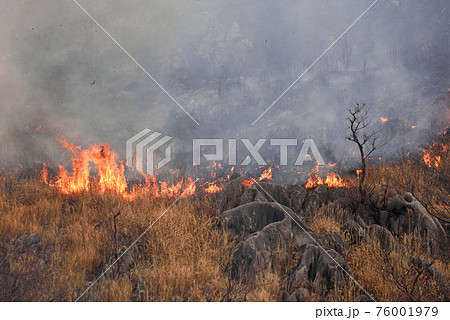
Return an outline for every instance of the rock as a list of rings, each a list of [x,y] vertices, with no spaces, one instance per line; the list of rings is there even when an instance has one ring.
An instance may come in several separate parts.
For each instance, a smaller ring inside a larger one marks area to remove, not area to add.
[[[305,210],[311,206],[315,204],[319,207],[326,205],[331,202],[334,202],[342,208],[347,209],[351,206],[351,202],[349,198],[349,194],[353,192],[354,187],[346,188],[345,187],[339,188],[330,188],[325,185],[319,185],[313,189],[309,189],[304,201],[303,208]]]
[[[242,195],[241,204],[249,203],[255,201],[260,201],[277,202],[285,206],[289,207],[290,201],[287,191],[285,186],[280,184],[275,184],[264,182],[259,182],[252,185],[246,189],[243,196]]]
[[[240,205],[248,203],[260,201],[267,202],[276,202],[281,204],[290,208],[295,212],[300,212],[306,195],[306,189],[300,186],[294,185],[285,185],[263,182],[259,182],[252,185],[246,189],[241,199]]]
[[[297,287],[307,281],[312,281],[315,291],[324,296],[328,291],[334,290],[336,288],[344,288],[347,284],[348,277],[352,274],[350,268],[342,256],[332,249],[325,249],[313,244],[307,244],[302,248],[303,254],[296,268],[289,278],[289,287]]]
[[[309,301],[310,298],[310,294],[308,290],[304,288],[300,288],[296,290],[286,299],[286,302],[305,302]]]
[[[220,217],[220,225],[233,236],[242,239],[232,251],[232,276],[236,279],[253,281],[258,274],[264,273],[269,266],[274,267],[279,261],[279,251],[293,245],[299,247],[305,244],[320,241],[312,231],[298,219],[295,213],[289,208],[279,204],[271,202],[252,202],[222,213]]]
[[[334,190],[329,188],[325,185],[320,185],[315,188],[311,190],[308,190],[309,192],[305,199],[303,207],[303,209],[307,209],[310,205],[317,204],[320,208],[320,206],[325,205],[334,200],[333,191]]]
[[[363,219],[360,217],[362,216],[356,215],[355,220],[355,222],[359,224],[363,229],[367,228],[367,226]]]
[[[329,248],[333,249],[340,254],[344,254],[348,249],[348,245],[347,244],[344,240],[340,233],[336,231],[333,231],[325,235],[319,235],[320,241],[324,244]]]
[[[142,279],[138,279],[134,288],[133,289],[131,299],[132,301],[137,302],[146,301],[147,299],[148,291],[145,280],[141,278]]]
[[[253,202],[270,202],[267,198],[264,192],[260,191],[258,186],[254,184],[247,188],[244,193],[240,201],[240,205],[245,204]]]
[[[374,223],[376,223],[382,226],[387,227],[389,224],[389,219],[390,213],[387,211],[382,210],[378,212],[377,211],[375,215],[375,219]]]
[[[217,206],[220,213],[225,212],[223,211],[229,210],[236,207],[240,205],[242,195],[243,195],[246,189],[243,184],[244,180],[250,180],[247,178],[240,176],[230,181],[224,188],[221,192],[217,200]]]
[[[13,251],[18,254],[22,254],[26,252],[40,252],[42,249],[42,242],[41,238],[38,234],[34,233],[33,234],[27,235],[22,235],[20,236],[14,241],[13,246]]]
[[[303,207],[305,199],[306,199],[307,191],[304,187],[297,185],[288,185],[286,188],[290,201],[288,206],[295,212],[297,213],[301,213],[303,211]]]
[[[382,248],[388,252],[392,251],[396,251],[402,254],[408,258],[408,252],[406,247],[398,243],[395,239],[391,232],[385,228],[381,226],[376,224],[371,224],[368,229],[370,235],[372,239],[378,239]]]
[[[275,203],[261,202],[254,202],[239,206],[239,207],[226,211],[220,215],[219,222],[220,226],[228,231],[229,234],[233,237],[242,237],[260,231],[265,227],[270,224],[284,220],[287,214]]]
[[[424,206],[410,193],[405,193],[405,196],[396,195],[389,200],[387,204],[387,208],[389,215],[384,226],[394,233],[399,234],[409,233],[415,231],[424,237],[428,252],[431,254],[439,253],[440,250],[447,248],[448,240],[444,229],[437,219],[428,213]]]
[[[357,301],[362,302],[374,302],[374,300],[368,295],[360,295],[357,299]]]
[[[344,231],[344,234],[348,236],[351,244],[372,243],[372,241],[370,237],[364,230],[360,225],[353,220],[350,220],[342,226],[342,230]]]

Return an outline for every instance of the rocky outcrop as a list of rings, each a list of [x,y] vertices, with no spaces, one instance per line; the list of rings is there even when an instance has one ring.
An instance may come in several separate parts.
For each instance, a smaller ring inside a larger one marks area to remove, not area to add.
[[[309,291],[305,288],[297,288],[286,300],[286,302],[305,302],[309,301],[310,297],[310,295]]]
[[[320,185],[313,189],[308,189],[305,198],[303,205],[303,209],[306,211],[312,206],[320,207],[328,204],[332,202],[341,207],[345,209],[350,209],[351,203],[349,195],[352,194],[354,187],[346,188],[330,188],[325,185]]]
[[[220,217],[220,225],[235,239],[239,240],[233,250],[231,259],[232,263],[232,277],[239,281],[253,282],[259,276],[264,276],[265,271],[276,266],[288,257],[283,256],[283,250],[293,246],[301,256],[298,265],[292,272],[289,283],[289,288],[293,292],[288,299],[292,301],[304,301],[306,296],[304,291],[298,289],[306,281],[311,281],[318,292],[325,293],[333,288],[345,286],[351,271],[344,259],[337,251],[344,252],[347,248],[343,239],[337,232],[326,235],[317,235],[304,224],[291,209],[278,203],[259,201],[245,204],[222,213]],[[337,250],[330,248],[334,246]]]
[[[234,278],[239,279],[254,280],[257,275],[264,272],[268,267],[277,263],[279,258],[277,253],[293,245],[299,247],[305,244],[319,241],[316,235],[305,225],[299,220],[294,212],[289,208],[279,204],[271,202],[255,202],[246,204],[225,212],[220,215],[220,225],[229,232],[232,237],[241,239],[232,252],[232,273]]]
[[[340,254],[345,254],[345,253],[348,249],[348,245],[340,233],[336,231],[333,231],[325,235],[318,235],[319,239],[320,239],[322,244],[323,244],[327,247],[333,249]]]
[[[223,211],[229,210],[236,207],[240,205],[241,198],[245,191],[245,187],[244,187],[243,183],[246,178],[241,176],[239,176],[230,181],[224,188],[221,192],[217,200],[217,206],[220,213],[225,212]]]
[[[344,258],[338,254],[335,250],[331,249],[324,250],[315,244],[308,244],[302,247],[302,256],[296,268],[290,277],[289,282],[290,287],[296,287],[308,280],[312,282],[315,291],[322,295],[326,294],[327,292],[336,288],[342,288],[346,286],[348,278],[353,275],[350,268]]]
[[[344,231],[344,236],[345,234],[348,238],[351,244],[355,244],[368,243],[368,244],[372,243],[372,239],[370,237],[365,231],[361,225],[357,223],[353,220],[351,220],[347,222],[342,226],[342,230]]]
[[[395,251],[401,254],[406,257],[408,256],[408,252],[406,247],[398,243],[395,239],[391,232],[385,228],[377,224],[373,224],[368,227],[368,231],[372,239],[377,239],[380,244],[381,248],[388,252]]]
[[[438,253],[441,249],[446,248],[448,242],[445,231],[437,219],[430,215],[426,209],[410,192],[404,194],[404,196],[396,195],[387,201],[387,215],[379,219],[383,226],[390,230],[393,234],[402,234],[406,233],[417,232],[424,237],[426,246],[429,253],[432,254]]]
[[[258,182],[248,187],[241,198],[240,205],[252,202],[276,202],[290,208],[295,212],[301,211],[307,192],[307,190],[303,187],[295,185],[287,185],[275,184],[264,182]]]
[[[246,178],[240,177],[231,181],[224,189],[219,197],[220,226],[227,231],[236,242],[232,252],[232,277],[239,281],[252,282],[267,271],[276,267],[287,258],[287,249],[294,248],[297,265],[290,271],[287,284],[288,296],[286,301],[309,301],[310,293],[305,287],[305,282],[313,284],[313,291],[325,296],[331,290],[345,287],[353,273],[342,256],[348,249],[347,241],[352,245],[379,243],[382,249],[388,252],[395,251],[410,261],[406,247],[398,243],[394,236],[417,231],[424,237],[429,253],[435,253],[447,243],[446,233],[438,221],[409,193],[401,196],[391,190],[387,196],[378,202],[385,210],[360,204],[359,206],[351,201],[353,188],[340,188],[334,189],[321,185],[313,189],[306,189],[300,186],[274,184],[262,182],[255,183],[245,188],[243,182]],[[335,231],[325,235],[315,234],[301,219],[313,216],[317,209],[329,203],[337,205],[355,219],[348,221],[341,227],[343,234]],[[429,267],[427,272],[439,284],[442,277],[435,268]],[[361,296],[360,301],[373,301],[370,296]],[[412,264],[425,263],[415,259]],[[440,285],[443,289],[448,290],[446,286]]]

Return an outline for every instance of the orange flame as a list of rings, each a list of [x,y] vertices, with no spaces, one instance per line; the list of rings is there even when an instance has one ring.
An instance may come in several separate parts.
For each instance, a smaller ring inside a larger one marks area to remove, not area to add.
[[[56,178],[56,181],[48,182],[48,171],[45,164],[41,173],[41,177],[44,182],[56,188],[63,194],[76,194],[94,189],[101,194],[108,192],[114,192],[119,194],[128,200],[134,200],[140,191],[150,194],[155,197],[175,197],[180,195],[184,192],[183,197],[189,196],[195,193],[196,188],[191,178],[170,184],[166,182],[158,183],[155,177],[143,174],[145,180],[145,184],[134,188],[133,190],[127,190],[127,183],[124,173],[124,164],[117,162],[117,155],[110,148],[108,144],[90,146],[89,149],[83,150],[79,147],[64,140],[60,140],[60,144],[75,155],[72,159],[73,173],[69,173],[61,164],[59,167],[59,173]],[[91,179],[90,173],[91,169],[90,165],[92,162],[97,170],[97,175],[95,179]]]
[[[273,178],[273,167],[270,167],[263,171],[263,172],[258,179],[255,179],[257,183],[258,182],[264,180],[272,180]],[[242,185],[246,188],[250,186],[256,182],[253,180],[243,180]]]
[[[317,187],[318,185],[322,185],[322,184],[332,188],[344,187],[348,187],[349,185],[347,182],[343,181],[341,177],[337,174],[333,172],[329,172],[326,177],[327,178],[323,179],[319,176],[318,171],[318,166],[316,165],[309,174],[309,178],[304,187],[308,189]]]
[[[442,143],[442,144],[437,143],[433,143],[429,148],[427,151],[427,149],[423,149],[423,153],[422,160],[428,167],[433,168],[437,168],[440,166],[441,162],[441,156],[437,154],[439,154],[445,152],[448,150],[448,146]]]
[[[127,188],[127,184],[124,175],[124,167],[122,163],[118,164],[116,160],[117,156],[114,152],[110,151],[108,144],[102,145],[96,145],[92,146],[88,149],[81,151],[81,148],[70,143],[65,140],[60,141],[62,146],[74,154],[72,160],[73,172],[71,175],[62,165],[58,166],[60,170],[55,185],[62,193],[67,194],[77,193],[91,189],[90,172],[90,163],[92,162],[98,171],[97,176],[97,188],[101,194],[107,191],[114,191],[120,194],[125,194]]]
[[[216,185],[218,184],[212,183],[210,185],[204,189],[205,192],[211,194],[213,194],[221,191],[224,187],[223,185],[221,186]]]
[[[380,117],[380,121],[383,123],[387,122],[389,119],[388,117]]]

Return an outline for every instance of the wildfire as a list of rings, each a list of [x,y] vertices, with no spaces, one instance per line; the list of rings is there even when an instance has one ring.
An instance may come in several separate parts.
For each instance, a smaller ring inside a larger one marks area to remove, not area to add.
[[[380,117],[380,121],[383,123],[387,122],[389,119],[388,117]]]
[[[257,183],[258,182],[264,180],[272,180],[273,178],[273,167],[268,167],[270,168],[265,169],[261,175],[256,179],[255,179]],[[254,180],[244,180],[242,183],[245,188],[249,187],[250,186],[256,182]]]
[[[448,146],[442,143],[442,144],[437,143],[433,143],[428,149],[423,149],[423,153],[424,153],[422,157],[423,162],[429,167],[432,168],[438,168],[441,164],[441,155],[438,155],[445,152],[449,149]]]
[[[318,166],[316,165],[309,174],[309,178],[305,186],[308,189],[317,187],[318,185],[322,185],[322,184],[332,188],[344,187],[348,187],[349,185],[348,183],[343,181],[341,177],[337,174],[333,172],[329,172],[326,177],[327,178],[323,179],[319,176],[318,171]]]
[[[73,173],[69,173],[61,164],[59,167],[59,173],[54,182],[48,182],[48,172],[45,165],[41,174],[43,181],[53,185],[59,189],[64,194],[71,194],[91,190],[92,184],[90,177],[90,163],[94,164],[97,170],[96,188],[102,193],[109,191],[114,191],[120,194],[126,195],[127,184],[124,175],[124,168],[123,164],[118,164],[116,160],[117,157],[115,153],[109,150],[109,144],[92,146],[88,149],[81,151],[81,147],[70,144],[67,140],[61,140],[60,143],[66,149],[72,152],[74,156],[72,159]]]
[[[48,171],[45,164],[41,172],[41,179],[46,183],[56,188],[63,194],[76,194],[94,189],[101,194],[108,192],[114,192],[119,194],[128,200],[134,200],[139,192],[143,191],[157,197],[175,197],[180,195],[186,190],[184,196],[192,195],[195,191],[195,187],[191,178],[170,184],[166,182],[157,183],[155,176],[143,175],[146,183],[132,190],[128,190],[127,183],[124,173],[124,164],[117,161],[117,154],[110,150],[110,146],[107,144],[94,145],[85,150],[80,147],[70,143],[65,140],[60,141],[62,146],[73,154],[72,162],[73,172],[69,173],[61,164],[59,167],[59,172],[55,181],[48,181]],[[97,173],[95,178],[91,179],[91,162],[95,166]]]
[[[223,185],[221,186],[216,185],[218,184],[212,183],[210,185],[204,189],[205,192],[211,194],[213,194],[221,191],[224,187]]]
[[[171,181],[158,181],[155,176],[140,173],[145,180],[139,184],[129,187],[125,176],[125,164],[118,161],[118,157],[108,144],[93,145],[84,150],[66,140],[61,140],[60,145],[73,154],[71,172],[59,164],[59,171],[55,177],[50,177],[45,163],[41,172],[41,181],[59,190],[62,194],[75,195],[92,190],[102,194],[109,192],[118,194],[128,201],[133,201],[139,195],[145,194],[154,198],[161,197],[169,198],[181,196],[185,197],[192,195],[196,192],[196,188],[200,188],[207,194],[215,194],[221,192],[235,170],[234,166],[227,174],[221,164],[214,163],[209,175],[200,178],[204,181],[195,185],[192,178],[178,177],[178,171],[171,171]],[[333,172],[328,173],[326,177],[322,179],[318,174],[318,166],[316,166],[309,175],[309,179],[305,187],[310,189],[322,184],[332,188],[347,187],[348,183],[343,181],[339,175]],[[245,188],[250,186],[256,182],[273,179],[274,166],[270,166],[261,173],[258,178],[244,180],[242,183]],[[330,163],[328,167],[335,167],[336,163]]]

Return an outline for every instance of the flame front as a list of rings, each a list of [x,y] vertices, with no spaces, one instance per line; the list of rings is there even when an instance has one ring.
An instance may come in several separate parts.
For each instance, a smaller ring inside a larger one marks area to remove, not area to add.
[[[326,177],[327,178],[323,179],[319,176],[318,171],[318,165],[316,165],[309,174],[309,178],[304,187],[308,189],[317,187],[319,185],[325,185],[332,188],[345,187],[349,187],[349,184],[342,179],[339,175],[333,172],[329,172]]]
[[[108,144],[93,145],[83,151],[81,147],[70,143],[66,140],[60,140],[61,145],[72,153],[72,172],[67,171],[65,167],[59,164],[59,172],[54,180],[49,180],[48,169],[44,163],[41,173],[41,178],[44,183],[56,188],[62,193],[68,195],[78,194],[82,192],[93,190],[101,194],[111,192],[119,194],[128,200],[132,201],[140,194],[150,195],[155,198],[160,197],[170,198],[182,195],[186,197],[192,195],[196,192],[196,186],[192,178],[176,178],[177,182],[158,181],[155,176],[148,175],[141,173],[146,181],[129,189],[125,175],[125,167],[123,163],[118,161],[118,155],[111,150]],[[200,187],[206,194],[216,194],[222,190],[234,171],[234,166],[225,177],[222,165],[214,163],[213,169],[210,177],[206,177]],[[322,184],[335,188],[340,187],[347,187],[348,183],[344,182],[339,175],[333,172],[328,173],[326,178],[322,179],[318,174],[318,166],[316,166],[309,175],[309,179],[305,186],[307,188],[313,188]],[[274,166],[266,168],[255,180],[246,179],[242,183],[245,188],[250,186],[256,182],[273,179]],[[96,175],[90,173],[95,167]],[[178,176],[175,170],[172,177]],[[328,165],[334,167],[336,163]],[[218,175],[217,170],[221,171]]]

